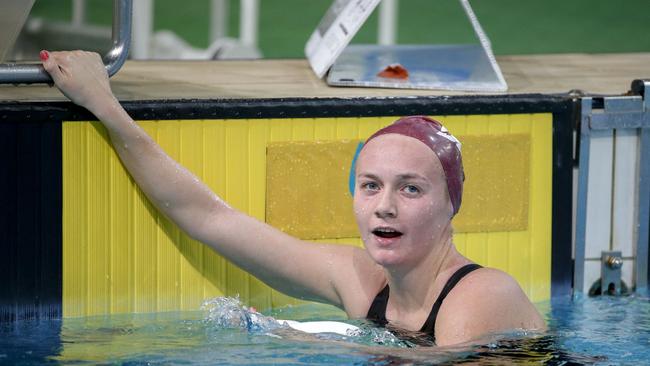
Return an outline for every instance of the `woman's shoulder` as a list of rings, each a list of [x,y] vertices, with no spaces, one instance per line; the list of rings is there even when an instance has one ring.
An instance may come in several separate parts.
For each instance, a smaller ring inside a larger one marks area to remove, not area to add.
[[[493,295],[492,297],[499,295],[504,296],[521,295],[525,296],[521,288],[516,280],[506,272],[493,268],[487,267],[483,267],[473,264],[468,265],[458,265],[448,272],[449,279],[456,276],[455,285],[445,298],[445,302],[452,302],[460,298],[465,298],[482,295],[488,293]],[[457,277],[460,273],[460,278]]]
[[[462,279],[458,283],[445,300],[446,303],[459,305],[464,304],[461,308],[475,308],[478,310],[497,306],[501,308],[505,305],[512,306],[532,305],[524,292],[516,280],[510,275],[500,270],[487,267],[482,267],[468,274]],[[453,309],[457,307],[448,306]]]
[[[523,292],[517,281],[512,276],[505,272],[498,269],[487,267],[482,267],[465,276],[468,278],[463,282],[465,283],[459,282],[459,287],[464,287],[468,290],[477,291],[486,291],[484,290],[503,292]]]
[[[436,325],[436,331],[437,339],[443,343],[447,340],[457,344],[460,339],[467,341],[487,333],[521,329],[544,329],[544,322],[536,309],[514,278],[505,272],[491,268],[480,268],[466,275],[449,294],[441,306]]]

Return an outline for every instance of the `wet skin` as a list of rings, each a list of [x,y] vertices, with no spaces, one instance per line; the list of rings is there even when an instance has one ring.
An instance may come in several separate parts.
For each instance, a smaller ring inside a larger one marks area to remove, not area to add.
[[[356,220],[366,248],[373,260],[387,269],[402,272],[421,265],[423,261],[430,261],[435,248],[449,239],[451,235],[451,207],[442,166],[433,152],[425,145],[413,138],[396,134],[386,134],[369,141],[360,154],[357,164],[354,209]]]

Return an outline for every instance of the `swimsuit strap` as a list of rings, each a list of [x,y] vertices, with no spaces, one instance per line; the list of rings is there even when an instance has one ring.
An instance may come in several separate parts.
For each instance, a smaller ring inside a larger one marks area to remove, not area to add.
[[[483,267],[477,264],[468,264],[457,270],[449,279],[446,283],[437,299],[433,305],[432,309],[420,332],[430,335],[435,343],[435,323],[441,304],[449,293],[461,279],[471,272]],[[367,318],[381,326],[385,326],[389,323],[386,318],[386,312],[389,295],[389,287],[387,284],[374,299],[367,314]]]
[[[482,268],[482,266],[475,264],[468,264],[457,270],[448,280],[434,304],[430,313],[426,321],[421,329],[421,331],[435,336],[435,325],[438,312],[442,303],[449,293],[463,277],[477,269]]]
[[[390,286],[386,285],[377,296],[376,296],[371,305],[367,315],[367,319],[371,320],[381,326],[384,326],[388,323],[386,317],[385,318],[389,294],[389,287]]]

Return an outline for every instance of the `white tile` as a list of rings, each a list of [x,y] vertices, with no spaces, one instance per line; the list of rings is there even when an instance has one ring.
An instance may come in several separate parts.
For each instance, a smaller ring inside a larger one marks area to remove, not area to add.
[[[589,157],[589,168],[586,223],[585,250],[585,258],[600,258],[602,250],[610,250],[611,219],[612,181],[613,140],[611,131],[593,131],[592,134]]]

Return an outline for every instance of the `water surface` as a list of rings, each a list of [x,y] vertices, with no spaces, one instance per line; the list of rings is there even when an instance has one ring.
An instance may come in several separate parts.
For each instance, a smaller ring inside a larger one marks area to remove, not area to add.
[[[260,313],[251,312],[234,299],[210,299],[203,310],[194,312],[120,315],[59,320],[23,321],[0,324],[0,364],[23,365],[50,364],[107,364],[152,365],[174,364],[193,365],[215,364],[244,365],[284,364],[289,365],[392,364],[450,364],[467,363],[490,364],[520,364],[539,363],[555,365],[584,364],[609,365],[633,365],[650,363],[650,297],[637,295],[626,297],[577,298],[538,304],[548,322],[549,330],[542,334],[515,332],[487,337],[477,344],[449,348],[431,347],[418,347],[364,321],[346,319],[344,313],[332,307],[319,305],[303,305]],[[332,334],[310,335],[294,331],[278,323],[275,319],[310,320],[340,320],[359,326],[362,331],[344,336]]]

